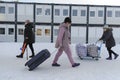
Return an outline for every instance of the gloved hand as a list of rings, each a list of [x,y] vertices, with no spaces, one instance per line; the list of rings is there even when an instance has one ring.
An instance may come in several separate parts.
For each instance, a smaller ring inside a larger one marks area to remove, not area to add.
[[[98,40],[101,42],[103,42],[103,40]]]
[[[100,40],[100,39],[96,41],[96,43],[100,43],[98,42],[103,43],[103,40]]]

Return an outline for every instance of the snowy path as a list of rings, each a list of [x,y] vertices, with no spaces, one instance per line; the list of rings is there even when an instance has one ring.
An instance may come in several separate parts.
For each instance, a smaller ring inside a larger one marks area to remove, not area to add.
[[[22,44],[23,43],[0,43],[0,80],[120,80],[120,57],[116,60],[108,61],[104,59],[107,57],[107,53],[106,49],[103,44],[101,53],[102,53],[101,55],[102,59],[101,57],[98,61],[92,60],[80,60],[77,56],[74,49],[75,45],[73,43],[71,47],[72,48],[73,56],[73,57],[76,62],[80,62],[81,64],[79,67],[73,68],[71,66],[66,55],[64,54],[61,56],[58,62],[59,63],[62,65],[59,67],[52,67],[51,64],[54,57],[56,53],[53,53],[49,59],[47,60],[37,68],[33,71],[28,71],[28,68],[24,66],[25,62],[27,61],[26,58],[26,54],[25,54],[23,59],[17,59],[15,56],[18,54],[20,54],[20,48]],[[51,52],[55,51],[54,44],[50,43],[37,43],[35,44],[34,45],[35,51],[36,53],[43,49],[47,48]],[[118,45],[113,48],[120,56],[119,50],[120,52],[120,45]],[[32,53],[28,49],[29,55]]]

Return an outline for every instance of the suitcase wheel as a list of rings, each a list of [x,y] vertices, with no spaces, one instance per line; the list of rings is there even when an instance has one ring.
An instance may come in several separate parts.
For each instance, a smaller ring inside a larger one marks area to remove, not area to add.
[[[29,69],[29,71],[32,71],[32,69]]]
[[[100,59],[97,58],[94,60],[98,61]]]
[[[79,56],[79,57],[82,61],[84,59]]]
[[[27,66],[27,64],[24,65]]]

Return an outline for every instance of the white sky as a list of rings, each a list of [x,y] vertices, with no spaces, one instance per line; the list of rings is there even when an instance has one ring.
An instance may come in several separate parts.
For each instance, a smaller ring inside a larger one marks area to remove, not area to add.
[[[100,5],[115,5],[120,6],[120,0],[19,0],[19,2],[32,2],[45,3],[59,3],[72,4],[87,4]],[[4,1],[16,1],[14,0],[1,0]]]

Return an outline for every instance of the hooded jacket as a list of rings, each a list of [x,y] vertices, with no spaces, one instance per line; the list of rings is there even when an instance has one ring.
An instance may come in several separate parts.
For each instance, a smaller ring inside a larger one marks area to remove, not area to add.
[[[33,24],[29,23],[25,25],[24,34],[24,40],[28,43],[34,43],[35,41],[34,33],[32,29],[33,28]]]
[[[56,42],[55,47],[57,48],[61,47],[65,48],[69,47],[70,41],[70,34],[69,29],[65,23],[61,23],[63,24],[60,24],[58,36]]]
[[[102,37],[99,39],[105,41],[106,47],[114,47],[115,46],[115,42],[112,31],[114,30],[111,28],[107,28],[105,32],[104,30]]]

